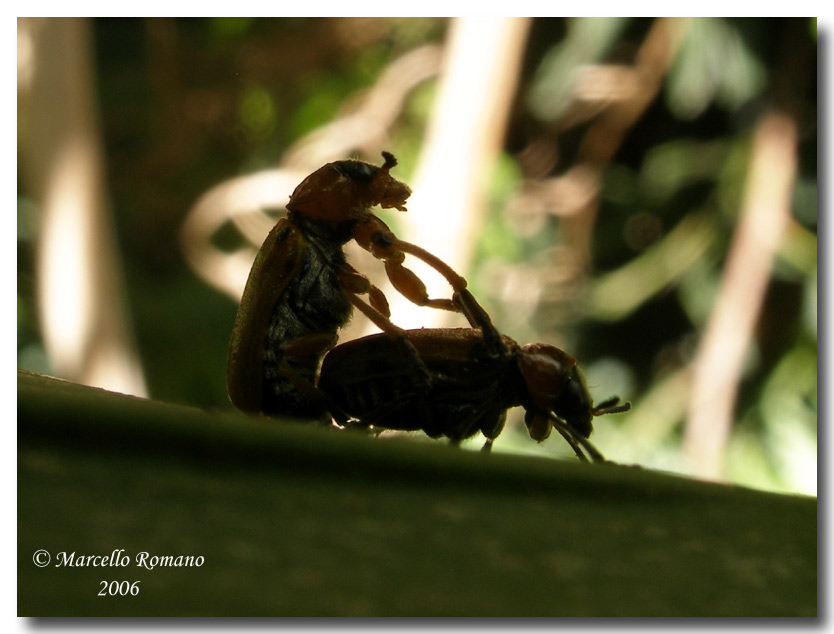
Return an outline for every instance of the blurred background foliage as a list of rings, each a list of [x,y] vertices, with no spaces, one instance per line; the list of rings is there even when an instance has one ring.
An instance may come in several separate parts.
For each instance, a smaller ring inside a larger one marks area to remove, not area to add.
[[[816,493],[817,359],[817,260],[816,21],[811,19],[688,19],[664,63],[652,64],[648,45],[659,21],[642,18],[539,18],[529,23],[498,153],[488,180],[486,213],[466,233],[477,243],[463,273],[501,331],[522,343],[542,340],[566,348],[578,359],[598,400],[617,393],[635,404],[631,413],[597,420],[594,442],[612,460],[689,473],[684,440],[691,402],[692,369],[719,296],[744,200],[758,123],[771,109],[787,113],[796,126],[797,165],[790,190],[790,214],[768,269],[765,292],[734,388],[732,430],[724,444],[722,478],[770,490]],[[230,408],[225,389],[226,352],[237,300],[196,276],[183,254],[180,231],[196,200],[221,182],[278,165],[293,146],[350,110],[395,60],[420,47],[445,45],[451,21],[438,18],[213,18],[209,19],[94,19],[90,29],[106,184],[129,313],[147,393],[153,398],[211,408]],[[41,204],[23,170],[18,193],[18,367],[62,375],[45,348],[37,298],[38,236],[43,222]],[[396,175],[411,185],[439,89],[436,75],[409,89],[381,143],[401,160]],[[553,441],[536,446],[514,412],[494,449],[566,457],[570,450]],[[593,213],[586,215],[570,196],[582,197],[586,165],[592,166]],[[212,237],[216,246],[230,252],[243,241],[226,225]],[[23,155],[30,132],[24,105],[19,112],[19,150]],[[378,163],[378,154],[356,147],[362,159]],[[590,235],[586,261],[582,255],[582,231]],[[592,135],[601,123],[608,126],[594,146]],[[658,77],[646,81],[643,60]]]

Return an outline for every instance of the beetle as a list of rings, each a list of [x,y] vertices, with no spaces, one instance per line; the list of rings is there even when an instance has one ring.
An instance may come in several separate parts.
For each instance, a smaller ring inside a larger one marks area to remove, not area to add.
[[[275,224],[255,257],[241,300],[232,332],[227,363],[227,389],[233,405],[246,412],[316,418],[323,416],[328,408],[315,384],[322,357],[336,343],[339,329],[347,323],[355,307],[367,316],[408,355],[415,380],[428,376],[402,330],[391,322],[386,296],[347,262],[342,247],[352,239],[384,263],[387,275],[396,289],[416,304],[441,309],[466,312],[467,298],[466,281],[439,259],[415,245],[399,240],[381,219],[370,211],[376,205],[403,211],[411,188],[389,175],[397,160],[391,153],[383,152],[384,164],[377,166],[357,160],[343,160],[326,164],[304,179],[295,189],[286,206],[289,213]],[[402,264],[407,253],[423,260],[444,276],[461,299],[429,298],[421,280]]]
[[[504,426],[508,408],[524,406],[526,424],[531,437],[541,443],[555,427],[582,461],[604,462],[604,457],[589,441],[593,417],[630,410],[630,403],[620,403],[616,396],[595,406],[577,362],[571,355],[551,345],[536,343],[520,346],[511,338],[498,335],[501,346],[499,354],[490,351],[481,328],[408,330],[405,335],[430,373],[430,382],[416,382],[406,358],[390,339],[380,335],[371,335],[336,346],[324,357],[318,387],[328,397],[330,410],[339,425],[410,431],[422,430],[430,437],[447,437],[455,444],[480,432],[487,438],[483,450],[488,451]]]

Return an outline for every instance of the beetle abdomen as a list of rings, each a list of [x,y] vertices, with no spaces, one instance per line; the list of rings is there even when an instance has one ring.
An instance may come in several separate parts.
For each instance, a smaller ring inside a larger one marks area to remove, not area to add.
[[[422,330],[408,331],[407,337],[431,375],[428,383],[423,381],[405,347],[383,335],[375,335],[341,345],[326,355],[322,369],[319,387],[329,396],[332,413],[344,423],[351,418],[360,420],[364,424],[392,430],[411,431],[421,430],[431,437],[444,436],[456,441],[470,437],[481,431],[490,438],[497,436],[503,425],[503,411],[518,397],[495,387],[510,385],[503,375],[514,367],[506,358],[489,359],[483,352],[483,341],[479,331],[470,329],[444,330],[444,346],[437,347],[431,335],[439,331]]]
[[[326,349],[306,355],[285,354],[284,345],[298,338],[323,333],[333,333],[335,342],[336,331],[349,320],[353,308],[342,293],[338,277],[345,260],[340,243],[309,240],[299,272],[287,285],[272,312],[267,329],[263,352],[262,395],[261,411],[267,414],[280,414],[310,417],[318,417],[327,410],[323,403],[309,400],[281,366],[285,363],[297,378],[314,387],[321,359]]]

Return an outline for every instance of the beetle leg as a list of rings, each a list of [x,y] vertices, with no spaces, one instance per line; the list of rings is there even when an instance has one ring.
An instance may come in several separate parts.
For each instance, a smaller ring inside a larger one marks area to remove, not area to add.
[[[463,313],[472,327],[480,328],[483,334],[488,353],[492,358],[507,353],[499,334],[487,313],[467,288],[467,281],[442,260],[417,245],[401,240],[394,235],[384,222],[375,216],[357,226],[354,237],[357,243],[377,258],[384,261],[386,273],[394,287],[409,300],[418,305]],[[425,285],[415,273],[402,265],[406,253],[419,259],[431,267],[447,280],[453,290],[452,300],[429,298]]]
[[[505,351],[499,334],[488,315],[467,289],[467,281],[442,260],[419,246],[398,239],[382,220],[372,215],[367,219],[358,225],[354,233],[354,238],[359,245],[370,252],[375,257],[384,261],[387,275],[396,289],[415,304],[463,313],[471,326],[481,328],[490,356],[498,356]],[[453,289],[453,300],[429,298],[424,284],[416,274],[402,265],[406,253],[424,262],[444,277]]]
[[[384,261],[387,274],[395,288],[411,301],[418,305],[459,312],[460,308],[454,301],[445,299],[432,299],[428,297],[424,283],[414,273],[402,265],[406,253],[413,255],[439,272],[450,284],[455,292],[466,287],[466,281],[440,259],[415,245],[399,240],[382,220],[371,214],[354,229],[354,238],[359,245],[368,251],[376,258]]]
[[[447,280],[454,291],[461,291],[467,287],[467,281],[453,270],[450,266],[434,255],[414,244],[401,240],[390,232],[377,232],[371,237],[372,243],[372,253],[381,259],[396,259],[397,253],[411,255],[421,260],[434,269]],[[403,258],[400,254],[400,263]]]
[[[596,449],[592,443],[586,439],[585,439],[580,436],[577,439],[583,447],[589,454],[594,462],[607,462],[607,459]]]
[[[356,294],[343,289],[343,293],[350,303],[361,312],[386,334],[404,348],[405,353],[408,358],[416,377],[416,382],[421,389],[426,389],[431,380],[429,372],[414,346],[407,338],[405,331],[396,325],[374,307],[364,301]]]
[[[370,304],[366,302],[355,293],[343,288],[343,294],[350,303],[392,339],[406,339],[405,331],[393,323],[386,315]]]
[[[582,450],[583,448],[594,462],[605,462],[604,456],[585,438],[576,432],[568,425],[552,414],[546,414],[527,410],[524,419],[531,437],[539,442],[544,441],[550,435],[551,429],[555,428],[571,447],[579,459],[584,462],[589,462],[588,458]]]
[[[298,374],[291,366],[285,357],[278,362],[278,368],[283,375],[304,398],[311,403],[320,403],[325,414],[321,419],[321,422],[330,421],[330,416],[326,413],[329,409],[327,396],[320,390],[306,379]]]
[[[419,306],[423,306],[450,311],[459,312],[461,308],[451,299],[439,298],[434,300],[428,296],[426,286],[416,274],[402,265],[402,263],[392,259],[388,259],[384,262],[386,273],[395,289],[413,303]]]
[[[552,424],[549,415],[535,412],[531,410],[526,410],[524,419],[527,426],[530,437],[538,442],[542,442],[548,438],[551,432]]]
[[[492,357],[500,357],[507,353],[507,349],[502,341],[501,336],[488,314],[477,301],[469,290],[465,288],[455,292],[453,299],[469,322],[474,327],[480,328],[484,339],[488,355]]]
[[[506,423],[507,409],[500,409],[496,412],[494,408],[480,417],[479,422],[479,427],[481,432],[487,440],[481,451],[490,451],[494,441],[501,433]]]
[[[490,356],[498,356],[505,350],[498,332],[487,313],[467,288],[467,281],[444,262],[432,254],[418,246],[401,240],[390,234],[374,234],[375,241],[394,248],[401,253],[409,254],[421,260],[433,268],[445,278],[454,291],[452,300],[429,299],[423,282],[411,271],[401,265],[402,255],[385,260],[386,271],[394,287],[414,303],[463,313],[472,327],[481,328]],[[404,284],[404,289],[398,286],[398,280]],[[414,293],[414,297],[408,293]]]
[[[368,293],[370,305],[373,307],[386,317],[390,318],[390,308],[386,297],[382,291],[377,287],[371,283]]]
[[[354,269],[349,264],[345,263],[339,275],[339,282],[344,290],[357,294],[367,294],[369,299],[370,305],[385,317],[390,319],[390,309],[387,299],[382,291]]]
[[[582,451],[578,444],[571,434],[565,430],[559,427],[556,427],[557,431],[561,434],[571,447],[580,461],[585,462],[589,462],[588,459]]]
[[[405,331],[393,323],[386,315],[371,304],[366,302],[355,292],[349,289],[349,285],[353,283],[355,289],[358,283],[356,278],[361,278],[370,286],[370,282],[357,273],[353,274],[349,271],[344,271],[341,279],[347,280],[348,285],[343,286],[342,292],[348,301],[393,340],[397,341],[404,346],[407,355],[414,364],[419,376],[427,385],[430,376],[428,370],[411,342],[407,338]]]
[[[299,357],[315,355],[322,356],[328,350],[334,346],[337,340],[338,336],[336,332],[322,332],[303,335],[285,340],[279,346],[282,352],[286,355]]]
[[[389,232],[376,232],[371,238],[371,252],[378,258],[384,260],[386,271],[394,287],[415,304],[460,312],[460,306],[452,300],[440,299],[430,299],[427,294],[425,285],[416,274],[402,265],[406,253],[423,261],[445,278],[455,293],[465,289],[467,285],[466,280],[440,259],[416,245],[401,240]]]

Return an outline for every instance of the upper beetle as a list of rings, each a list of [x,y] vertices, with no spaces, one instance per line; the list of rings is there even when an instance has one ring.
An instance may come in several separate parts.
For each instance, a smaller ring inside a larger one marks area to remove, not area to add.
[[[446,298],[430,299],[421,280],[403,265],[406,253],[423,260],[445,277],[456,292],[465,294],[466,281],[438,259],[417,246],[398,239],[370,209],[377,205],[403,211],[411,188],[389,175],[397,160],[385,151],[381,167],[356,160],[344,160],[326,164],[303,180],[289,197],[287,216],[276,223],[257,254],[244,290],[232,332],[227,368],[227,385],[231,402],[244,411],[317,418],[325,414],[327,406],[314,386],[323,354],[335,345],[339,329],[348,321],[354,307],[360,310],[410,356],[416,375],[426,374],[418,358],[398,327],[392,324],[385,295],[347,263],[342,247],[352,238],[384,263],[386,272],[396,289],[417,304],[449,310],[460,310],[460,304]]]

